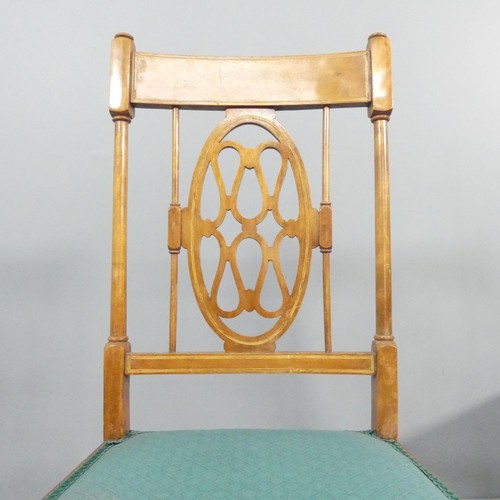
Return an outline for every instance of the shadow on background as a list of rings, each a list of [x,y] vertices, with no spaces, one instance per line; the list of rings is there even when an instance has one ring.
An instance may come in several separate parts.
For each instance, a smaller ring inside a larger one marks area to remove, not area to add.
[[[414,454],[420,462],[462,498],[489,498],[500,497],[500,397],[468,412],[447,423],[412,438],[404,442],[404,446]]]

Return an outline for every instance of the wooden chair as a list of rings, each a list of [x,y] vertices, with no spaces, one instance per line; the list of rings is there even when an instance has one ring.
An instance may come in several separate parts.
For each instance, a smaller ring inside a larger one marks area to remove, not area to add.
[[[370,36],[366,51],[309,56],[244,58],[184,57],[136,52],[132,36],[120,32],[112,41],[110,110],[115,126],[111,331],[104,353],[104,444],[50,494],[50,498],[357,498],[456,498],[440,482],[418,464],[397,444],[398,420],[397,349],[391,332],[391,269],[389,175],[387,127],[392,108],[390,41],[380,32]],[[372,431],[364,432],[233,430],[211,431],[130,432],[129,410],[129,377],[138,374],[181,374],[186,373],[290,373],[357,374],[372,377]],[[331,107],[366,107],[374,128],[376,243],[376,329],[371,351],[332,352],[330,300],[330,255],[332,248],[332,212],[330,200],[329,125]],[[127,198],[128,128],[136,107],[172,109],[172,197],[169,213],[168,247],[171,257],[169,352],[163,353],[133,353],[127,335]],[[321,254],[323,270],[324,352],[275,352],[277,343],[296,317],[305,293],[314,249]],[[290,135],[276,118],[276,110],[314,108],[323,109],[322,198],[319,208],[312,207],[306,169]],[[207,324],[221,338],[221,353],[176,352],[178,253],[186,249],[193,291]],[[187,207],[179,206],[179,114],[181,109],[225,109],[226,117],[210,134],[194,170]],[[241,240],[254,239],[260,247],[260,269],[253,289],[244,288],[236,255]],[[242,178],[247,170],[254,170],[263,200],[259,211],[251,219],[239,213],[238,196]],[[298,240],[299,253],[296,277],[289,287],[281,270],[280,243],[285,236]],[[229,320],[245,312],[273,319],[274,324],[265,332],[252,336],[233,329]],[[298,195],[298,217],[284,219],[278,203],[287,169],[294,180]],[[227,137],[235,128],[254,124],[268,132],[270,139],[253,149]],[[203,238],[217,239],[220,258],[213,282],[206,282],[200,249]],[[210,219],[202,216],[201,201],[208,171],[215,175],[219,201],[218,215]],[[238,296],[236,308],[225,311],[218,303],[219,287],[226,267],[232,269]],[[219,153],[228,148],[236,151],[241,160],[232,185],[225,185],[218,163]],[[281,306],[271,311],[260,300],[267,273],[274,271],[281,295]],[[269,185],[259,155],[270,148],[282,158],[275,186]],[[226,217],[233,217],[242,228],[232,243],[224,239],[221,227]],[[267,217],[273,217],[279,229],[273,242],[262,238],[259,224]]]

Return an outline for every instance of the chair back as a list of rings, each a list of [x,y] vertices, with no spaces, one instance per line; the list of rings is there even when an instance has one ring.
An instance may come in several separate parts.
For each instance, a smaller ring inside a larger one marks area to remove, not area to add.
[[[391,307],[391,266],[387,126],[392,109],[390,41],[381,33],[370,36],[366,51],[308,56],[239,58],[217,57],[185,57],[137,52],[131,35],[120,33],[112,41],[110,111],[115,124],[111,320],[111,330],[104,356],[104,437],[108,440],[119,439],[129,431],[129,376],[140,374],[219,373],[310,373],[370,375],[373,382],[372,428],[383,437],[397,437],[397,353],[392,334]],[[333,352],[331,331],[330,258],[332,247],[332,212],[330,196],[330,108],[366,106],[374,128],[376,244],[376,329],[372,347],[365,352]],[[168,220],[168,250],[170,254],[170,313],[168,350],[160,353],[133,353],[127,334],[127,206],[128,129],[136,107],[165,108],[172,110],[172,189]],[[324,350],[320,352],[281,352],[276,346],[296,317],[306,292],[313,252],[321,254],[322,268]],[[321,205],[312,205],[307,170],[292,137],[276,117],[280,110],[315,108],[323,111]],[[186,250],[190,278],[196,300],[209,328],[221,339],[221,352],[177,352],[177,322],[178,298],[178,255]],[[208,136],[194,169],[186,207],[179,203],[179,118],[183,109],[225,110],[225,117]],[[235,139],[234,132],[242,127],[258,127],[266,133],[266,139],[252,147]],[[256,275],[248,279],[239,258],[242,247],[251,243],[257,260]],[[283,240],[294,240],[297,260],[292,273],[284,272]],[[296,195],[296,212],[284,211],[282,199],[286,182]],[[221,304],[221,286],[228,278],[234,282],[233,305]],[[204,262],[208,241],[217,251],[215,271],[208,274]],[[250,207],[242,203],[248,182],[253,182],[258,194]],[[232,174],[228,176],[222,158],[228,151],[236,158]],[[256,316],[264,327],[256,333],[245,328]],[[264,157],[275,154],[277,168],[273,176]],[[271,281],[274,285],[273,307],[266,303]],[[212,210],[207,209],[207,199],[211,200]]]

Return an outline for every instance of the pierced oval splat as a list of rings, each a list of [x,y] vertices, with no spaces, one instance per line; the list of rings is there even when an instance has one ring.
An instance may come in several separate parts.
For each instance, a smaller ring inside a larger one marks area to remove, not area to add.
[[[201,153],[193,175],[188,206],[189,223],[187,243],[189,270],[196,299],[205,318],[211,327],[224,341],[224,349],[234,351],[274,351],[275,343],[288,328],[296,316],[304,295],[310,268],[311,251],[314,245],[313,219],[308,181],[301,158],[290,136],[277,120],[267,114],[249,111],[248,113],[231,113],[216,127],[207,140]],[[201,241],[214,235],[220,246],[220,259],[212,284],[204,282],[201,249]],[[233,130],[244,125],[258,126],[268,132],[272,138],[254,147],[248,147],[227,138]],[[255,321],[263,326],[273,319],[269,328],[259,334],[249,335],[231,328],[228,324],[237,325],[233,318],[254,315],[267,321]],[[282,241],[292,238],[296,241],[296,264],[294,272],[283,274],[280,246]],[[231,166],[237,170],[230,186],[224,178],[218,160],[222,151],[229,148],[239,156],[240,162]],[[221,204],[215,219],[203,219],[201,199],[211,195]],[[225,238],[223,221],[228,217],[234,218],[241,227],[239,234]],[[291,192],[286,194],[297,201],[293,214],[282,214],[281,200],[288,186]],[[250,206],[245,209],[238,205],[247,181],[245,176],[250,176],[253,191],[250,195]],[[229,305],[221,295],[228,277],[234,278],[233,296]],[[210,176],[209,172],[213,172],[216,184],[209,190],[206,184]],[[271,218],[271,224],[259,226],[267,218]],[[263,227],[272,233],[263,236]],[[269,166],[271,156],[273,165]]]

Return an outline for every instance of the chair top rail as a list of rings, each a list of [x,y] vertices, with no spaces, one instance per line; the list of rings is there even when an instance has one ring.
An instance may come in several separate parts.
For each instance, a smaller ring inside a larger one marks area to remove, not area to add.
[[[331,54],[296,56],[250,57],[207,57],[166,55],[141,52],[134,52],[131,102],[138,107],[243,107],[276,107],[367,106],[371,101],[369,78],[369,51]]]

